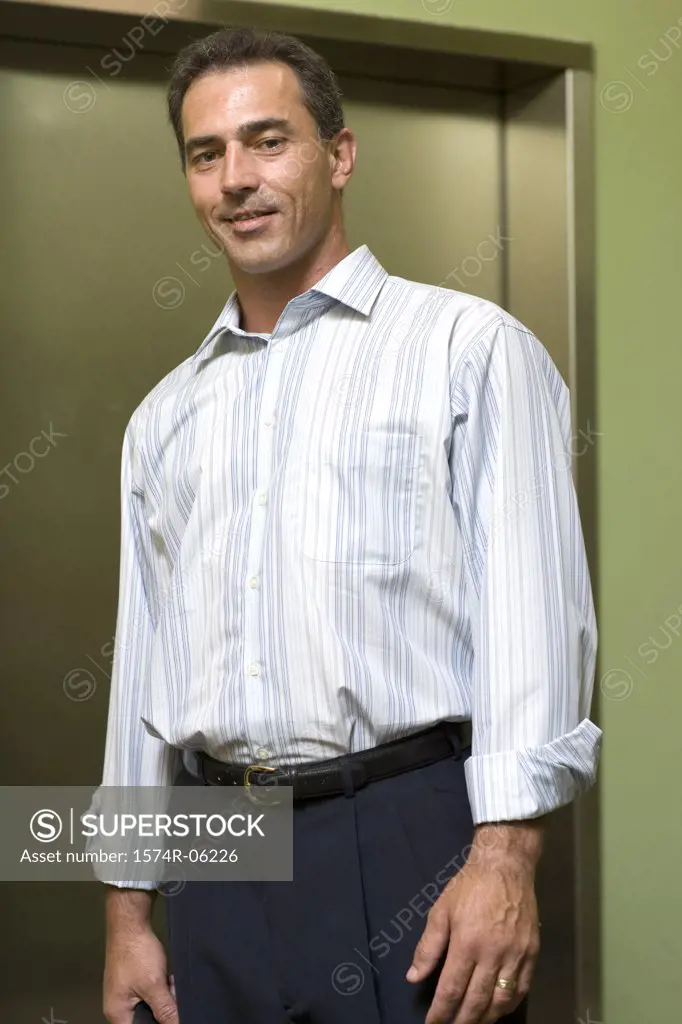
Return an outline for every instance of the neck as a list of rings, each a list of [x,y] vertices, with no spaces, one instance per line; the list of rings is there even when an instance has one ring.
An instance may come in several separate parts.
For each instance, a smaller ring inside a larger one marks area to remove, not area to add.
[[[240,327],[245,331],[261,333],[271,333],[288,302],[313,286],[350,252],[343,230],[325,237],[321,242],[292,265],[270,273],[250,274],[231,264],[230,269],[236,289],[241,313]]]

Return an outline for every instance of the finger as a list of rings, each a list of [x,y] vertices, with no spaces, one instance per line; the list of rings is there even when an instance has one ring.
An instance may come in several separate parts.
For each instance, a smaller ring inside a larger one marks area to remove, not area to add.
[[[525,955],[515,975],[512,967],[503,968],[498,975],[498,978],[513,978],[516,982],[516,987],[512,993],[507,989],[501,989],[499,985],[495,985],[493,997],[481,1024],[493,1024],[506,1014],[510,1014],[518,1007],[530,990],[530,986],[538,961],[538,951],[532,950]],[[509,995],[509,1000],[506,1005],[504,999],[500,998],[499,992]]]
[[[456,1013],[466,993],[476,966],[474,959],[458,950],[453,952],[451,946],[440,974],[432,1002],[425,1020],[425,1024],[451,1024]]]
[[[502,1017],[513,1012],[520,1004],[528,993],[535,965],[536,958],[529,954],[515,971],[512,966],[502,967],[494,980],[492,996],[488,1007],[481,1020],[481,1024],[495,1024]],[[517,982],[516,987],[512,990],[500,988],[496,982],[500,978],[511,978]]]
[[[512,1014],[524,1000],[517,997],[507,1008],[501,1009],[493,1009],[492,1004],[481,1019],[480,1024],[496,1024],[501,1020],[506,1020],[508,1015]]]
[[[167,984],[161,984],[142,996],[151,1008],[154,1017],[158,1024],[179,1024],[177,1005]]]
[[[407,981],[414,982],[424,979],[433,970],[447,946],[450,933],[450,924],[446,913],[431,910],[427,918],[427,923],[414,952],[412,963],[406,974]]]
[[[518,978],[518,990],[523,992],[524,996],[529,992],[538,958],[538,952],[529,952],[521,966]]]
[[[132,1024],[134,1019],[135,1009],[141,997],[133,995],[126,997],[119,994],[114,1003],[109,999],[105,1000],[102,1007],[105,1020],[110,1024]],[[137,1002],[131,1005],[131,998],[137,999]]]
[[[103,1015],[108,1024],[130,1024],[133,1020],[134,1008],[132,1012],[128,1004],[119,1003],[114,1009],[110,1004],[103,1006]]]
[[[496,979],[502,972],[489,966],[484,967],[479,964],[474,971],[454,1017],[449,1019],[448,1024],[483,1024],[492,1007],[495,993],[494,988]],[[495,1016],[492,1020],[498,1020]],[[505,1009],[505,1013],[510,1011]],[[515,991],[512,996],[516,995]]]

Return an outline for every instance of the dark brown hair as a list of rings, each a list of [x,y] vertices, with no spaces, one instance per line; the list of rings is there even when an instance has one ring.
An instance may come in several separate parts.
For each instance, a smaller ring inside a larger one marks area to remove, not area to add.
[[[194,41],[179,52],[172,67],[167,96],[169,115],[178,143],[183,171],[185,167],[184,139],[181,124],[182,105],[186,92],[194,81],[207,73],[241,67],[264,61],[281,62],[291,67],[296,74],[300,84],[303,102],[316,123],[320,140],[329,140],[345,126],[341,100],[342,93],[335,75],[324,58],[296,37],[249,28],[220,30],[206,37]]]

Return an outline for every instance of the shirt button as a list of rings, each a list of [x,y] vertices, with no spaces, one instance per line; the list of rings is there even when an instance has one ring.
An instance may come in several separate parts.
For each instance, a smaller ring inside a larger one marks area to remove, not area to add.
[[[271,757],[271,753],[268,749],[263,747],[259,747],[256,751],[256,754],[259,759],[267,759]]]
[[[256,588],[258,585],[259,579],[258,581],[258,576],[255,575],[250,578],[250,584],[251,588]]]
[[[258,676],[260,673],[260,665],[256,662],[252,662],[249,667],[249,674],[253,676]]]
[[[265,505],[267,500],[267,495],[263,492],[261,492],[258,497],[258,503],[261,505]]]
[[[272,426],[274,422],[274,417],[272,416],[268,416],[264,418],[264,424],[267,426]]]

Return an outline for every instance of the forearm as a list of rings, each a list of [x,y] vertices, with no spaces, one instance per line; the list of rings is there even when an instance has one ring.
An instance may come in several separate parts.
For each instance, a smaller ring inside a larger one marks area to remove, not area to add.
[[[151,928],[151,915],[157,890],[123,888],[106,885],[105,905],[106,927],[107,937],[131,935],[147,928]]]

